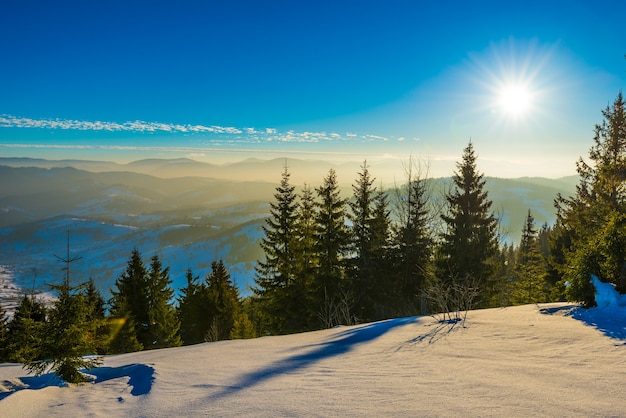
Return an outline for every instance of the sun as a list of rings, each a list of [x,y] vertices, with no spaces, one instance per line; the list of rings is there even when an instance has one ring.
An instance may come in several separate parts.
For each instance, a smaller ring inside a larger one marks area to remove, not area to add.
[[[517,117],[521,116],[530,110],[531,103],[531,95],[528,89],[522,85],[505,85],[499,93],[499,105],[506,114],[510,116]]]

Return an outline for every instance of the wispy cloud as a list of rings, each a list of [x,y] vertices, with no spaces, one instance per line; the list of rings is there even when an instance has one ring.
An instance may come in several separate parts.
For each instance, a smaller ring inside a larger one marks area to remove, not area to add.
[[[88,121],[61,119],[36,119],[6,115],[0,115],[0,127],[5,128],[31,128],[48,129],[119,132],[123,131],[134,132],[208,133],[229,134],[241,134],[245,132],[240,129],[232,127],[211,126],[184,124],[175,124],[154,122],[136,121],[131,121],[122,123],[102,121]]]
[[[265,128],[259,129],[250,127],[242,128],[212,125],[186,124],[179,124],[139,121],[130,121],[121,123],[104,121],[91,121],[64,119],[37,119],[7,115],[0,115],[0,128],[10,128],[87,131],[96,132],[118,132],[198,135],[201,139],[219,139],[221,144],[236,143],[243,141],[248,143],[279,142],[307,143],[332,142],[368,142],[377,141],[384,142],[392,140],[399,141],[405,140],[401,137],[391,137],[369,134],[358,134],[351,132],[343,133],[319,131],[315,132],[280,131],[274,128]]]

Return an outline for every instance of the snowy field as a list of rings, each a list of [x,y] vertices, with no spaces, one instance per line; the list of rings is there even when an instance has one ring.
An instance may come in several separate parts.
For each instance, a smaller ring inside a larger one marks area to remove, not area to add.
[[[406,318],[300,334],[221,342],[105,357],[103,366],[91,372],[95,382],[68,387],[49,374],[38,377],[28,376],[20,365],[0,364],[0,413],[3,417],[80,416],[103,417],[238,416],[626,416],[623,388],[626,377],[626,339],[614,337],[625,331],[623,299],[613,298],[604,305],[581,315],[576,307],[566,304],[531,305],[469,312],[466,327],[438,323],[433,317]]]

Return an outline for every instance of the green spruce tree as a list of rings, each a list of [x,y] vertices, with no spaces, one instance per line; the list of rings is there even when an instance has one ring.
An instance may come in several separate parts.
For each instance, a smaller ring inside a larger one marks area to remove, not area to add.
[[[529,209],[523,229],[514,272],[515,276],[512,292],[512,302],[515,304],[524,304],[545,302],[549,301],[550,290],[547,278],[547,268],[545,260],[541,253],[540,245],[537,231],[534,224],[534,219]]]
[[[457,163],[457,169],[453,176],[453,189],[446,194],[447,210],[441,217],[445,224],[436,256],[436,275],[439,280],[464,287],[477,285],[481,295],[477,302],[483,307],[495,305],[494,297],[497,297],[499,284],[495,282],[496,265],[495,261],[498,253],[497,230],[497,220],[491,211],[491,201],[485,188],[485,181],[482,174],[478,172],[473,144],[470,142],[463,152],[462,161]]]
[[[23,296],[14,313],[13,318],[8,324],[5,350],[7,359],[12,362],[23,363],[40,359],[41,348],[43,341],[47,316],[47,309],[44,303],[32,294]]]
[[[116,289],[111,291],[112,297],[110,301],[111,333],[111,338],[109,350],[114,353],[120,353],[138,351],[151,346],[148,332],[149,320],[149,292],[147,278],[147,272],[139,251],[136,247],[132,252],[126,268],[115,282]],[[148,342],[148,347],[143,346],[143,342]]]
[[[293,326],[291,331],[296,332],[311,330],[317,327],[317,320],[319,311],[315,303],[313,289],[314,276],[318,263],[318,256],[316,252],[316,224],[315,201],[311,188],[305,184],[301,192],[296,213],[295,232],[295,280],[292,294],[293,298],[291,311]]]
[[[626,212],[626,112],[624,100],[621,91],[614,102],[602,112],[604,118],[601,124],[595,126],[594,143],[589,152],[589,164],[581,157],[577,163],[577,170],[581,178],[574,196],[569,198],[558,196],[556,201],[557,211],[557,223],[552,244],[552,262],[563,277],[564,282],[571,284],[567,289],[567,297],[571,300],[582,302],[586,306],[595,306],[594,288],[590,281],[591,274],[595,275],[602,281],[614,284],[619,292],[626,294]]]
[[[350,252],[352,256],[349,265],[350,286],[356,298],[355,314],[363,320],[370,320],[374,318],[375,304],[374,300],[375,274],[375,261],[380,255],[373,246],[375,243],[373,238],[374,230],[374,201],[376,194],[376,189],[373,185],[374,180],[370,175],[366,160],[364,161],[355,184],[352,185],[353,193],[353,200],[349,201],[351,212],[349,217],[351,221],[350,236]]]
[[[299,285],[296,273],[297,264],[296,245],[297,197],[294,191],[295,187],[289,183],[290,174],[285,163],[281,181],[274,195],[275,201],[270,203],[270,216],[263,227],[264,235],[260,243],[265,255],[265,259],[257,262],[255,288],[253,289],[262,309],[267,315],[269,332],[280,333],[297,331],[303,328],[302,319],[297,316],[293,309],[303,302],[299,300],[298,289]]]
[[[391,256],[393,245],[391,213],[389,207],[388,194],[381,189],[374,195],[371,228],[371,240],[370,249],[373,256],[369,267],[370,271],[370,286],[368,290],[373,309],[371,319],[372,320],[386,319],[395,314],[391,308],[396,303],[391,300],[390,295],[392,295],[393,279],[391,272],[393,268],[392,260]]]
[[[144,341],[140,340],[145,349],[150,348],[154,349],[180,346],[181,342],[178,332],[180,327],[175,308],[171,303],[173,296],[173,291],[169,274],[169,267],[163,267],[158,255],[154,255],[151,259],[151,261],[148,271],[148,324]]]
[[[242,311],[235,315],[233,327],[230,333],[230,339],[246,339],[255,338],[256,336],[254,325],[245,312]]]
[[[423,292],[428,286],[432,275],[431,259],[432,257],[433,239],[430,227],[429,195],[426,181],[419,170],[410,162],[406,172],[406,184],[404,190],[400,189],[396,201],[397,223],[395,227],[395,239],[393,263],[395,273],[393,291],[394,316],[405,316],[423,313],[426,309],[425,304],[422,300]]]
[[[229,339],[235,324],[235,319],[239,316],[241,309],[238,290],[231,280],[230,275],[224,265],[222,259],[211,264],[212,271],[208,276],[206,282],[207,284],[206,289],[208,305],[210,308],[210,327],[205,339],[208,341],[216,341]]]
[[[206,315],[203,315],[203,307],[202,303],[203,287],[199,280],[199,276],[194,276],[192,270],[188,269],[186,273],[187,286],[181,290],[181,294],[178,300],[179,303],[177,312],[180,324],[180,329],[179,333],[184,345],[196,344],[204,341],[204,336],[208,328],[204,324]]]
[[[67,277],[63,284],[52,288],[58,291],[59,295],[50,312],[49,319],[46,323],[41,343],[38,348],[38,354],[35,359],[28,360],[25,365],[29,372],[39,375],[52,371],[69,383],[79,383],[87,380],[81,369],[90,369],[97,366],[102,362],[98,356],[85,356],[96,353],[96,345],[89,335],[92,325],[89,319],[91,309],[83,293],[79,292],[77,288],[72,288]]]
[[[350,313],[339,319],[334,313],[335,309],[339,304],[349,302],[350,296],[344,292],[350,291],[346,286],[345,279],[346,257],[350,240],[349,233],[346,223],[346,200],[340,196],[340,192],[335,171],[330,169],[321,186],[316,189],[318,200],[315,204],[317,210],[315,218],[316,236],[315,252],[318,258],[318,264],[315,272],[313,288],[314,300],[314,306],[318,307],[322,319],[321,326],[326,327],[334,325],[339,321],[349,320]]]
[[[82,257],[70,257],[70,233],[68,229],[67,244],[67,254],[65,258],[57,256],[59,260],[65,263],[65,276],[61,285],[51,285],[51,289],[58,291],[58,297],[48,315],[48,319],[44,324],[36,356],[25,362],[24,367],[37,375],[52,371],[69,383],[79,383],[88,380],[81,370],[94,368],[101,363],[101,358],[96,355],[96,345],[93,337],[94,321],[92,317],[95,308],[95,301],[87,299],[85,290],[88,284],[72,287],[70,283],[70,268],[72,263]],[[93,356],[84,357],[89,354]]]
[[[105,305],[106,303],[100,292],[96,287],[92,278],[84,286],[84,296],[87,309],[87,321],[89,325],[88,338],[95,346],[97,354],[106,354],[109,337],[109,327],[107,322]]]

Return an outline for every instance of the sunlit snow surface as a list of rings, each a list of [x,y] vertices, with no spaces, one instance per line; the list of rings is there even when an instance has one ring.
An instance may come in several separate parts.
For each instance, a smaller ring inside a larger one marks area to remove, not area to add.
[[[565,302],[470,311],[465,326],[440,323],[436,317],[413,317],[284,336],[271,336],[248,340],[227,341],[105,357],[102,367],[87,371],[93,382],[76,386],[67,386],[51,373],[38,377],[29,376],[20,365],[0,364],[0,415],[11,417],[67,416],[126,417],[215,416],[613,416],[626,416],[626,404],[623,400],[623,383],[626,379],[626,346],[619,334],[624,328],[624,297],[615,295],[612,286],[597,285],[600,306],[585,311]]]

